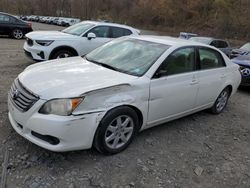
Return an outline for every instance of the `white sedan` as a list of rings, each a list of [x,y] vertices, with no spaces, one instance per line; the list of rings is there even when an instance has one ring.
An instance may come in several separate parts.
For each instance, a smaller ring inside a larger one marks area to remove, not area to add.
[[[84,57],[77,57],[61,59],[32,65],[25,69],[14,82],[9,93],[8,103],[9,109],[9,119],[14,129],[22,136],[41,147],[54,151],[65,151],[87,149],[93,146],[102,153],[111,154],[120,152],[128,146],[139,131],[209,108],[215,114],[221,113],[227,105],[229,97],[235,93],[241,81],[241,76],[238,65],[232,63],[225,54],[213,47],[189,41],[166,37],[140,36],[142,37],[126,37],[114,40],[95,50]]]
[[[112,39],[130,35],[139,35],[140,31],[128,26],[119,24],[100,22],[89,21],[85,21],[69,27],[61,31],[37,31],[31,32],[26,35],[26,41],[23,48],[26,55],[30,58],[36,61],[42,61],[46,60],[62,58],[76,56],[81,56],[86,54],[98,47],[112,40]]]

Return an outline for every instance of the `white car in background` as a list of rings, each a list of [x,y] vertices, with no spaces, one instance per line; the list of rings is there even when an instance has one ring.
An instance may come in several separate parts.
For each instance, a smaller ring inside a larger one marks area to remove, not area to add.
[[[53,59],[69,57],[74,56],[80,56],[84,55],[88,53],[94,49],[110,41],[115,38],[130,35],[139,35],[140,31],[129,26],[111,23],[89,21],[85,21],[80,23],[76,24],[61,31],[35,31],[30,33],[26,35],[26,41],[24,44],[24,51],[27,56],[37,61],[41,61]]]
[[[67,27],[74,25],[81,22],[81,20],[80,19],[72,18],[66,18],[63,20],[62,21],[61,25]]]
[[[221,113],[227,105],[229,97],[236,92],[241,80],[239,66],[231,62],[227,56],[215,48],[210,46],[190,41],[167,37],[140,36],[138,37],[125,37],[114,40],[100,47],[83,57],[75,57],[62,59],[31,65],[22,72],[14,82],[9,93],[8,101],[9,111],[9,119],[16,132],[37,145],[52,151],[65,151],[87,149],[93,146],[102,153],[111,154],[120,152],[126,148],[139,131],[200,111],[208,108],[215,114]]]

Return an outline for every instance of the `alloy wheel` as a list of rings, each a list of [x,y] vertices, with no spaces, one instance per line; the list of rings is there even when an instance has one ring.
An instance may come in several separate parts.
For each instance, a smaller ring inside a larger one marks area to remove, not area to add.
[[[228,98],[228,94],[227,90],[224,90],[220,95],[217,100],[216,108],[218,112],[222,111],[225,107],[227,103]]]
[[[23,38],[23,32],[21,30],[17,29],[13,31],[13,34],[14,38],[19,39]]]
[[[128,116],[124,115],[120,115],[122,116],[119,116],[110,123],[106,131],[105,136],[105,142],[107,146],[111,149],[118,149],[124,146],[130,139],[133,134],[134,128],[134,123],[132,118]]]
[[[57,59],[66,58],[70,57],[70,54],[66,53],[62,53],[60,54],[55,58]]]

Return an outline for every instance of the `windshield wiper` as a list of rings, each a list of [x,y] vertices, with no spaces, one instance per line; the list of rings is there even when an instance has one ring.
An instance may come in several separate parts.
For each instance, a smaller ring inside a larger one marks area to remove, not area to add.
[[[122,72],[120,70],[114,67],[104,63],[100,62],[90,59],[88,59],[85,55],[84,58],[88,61],[99,65],[106,68],[117,71]]]

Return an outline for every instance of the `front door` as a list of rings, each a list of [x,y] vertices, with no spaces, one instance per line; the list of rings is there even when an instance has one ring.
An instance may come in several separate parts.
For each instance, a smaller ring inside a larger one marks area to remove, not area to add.
[[[6,15],[2,14],[0,14],[0,34],[6,35],[10,34],[11,30],[10,32],[10,17]]]
[[[81,38],[83,46],[81,48],[81,54],[79,55],[84,55],[95,49],[100,46],[110,41],[111,40],[110,33],[110,28],[107,26],[97,26],[95,27],[83,35],[83,37]],[[94,33],[96,36],[96,38],[87,38],[88,34],[89,33]]]
[[[190,111],[194,108],[196,96],[198,91],[198,82],[196,68],[196,57],[195,48],[191,47],[185,47],[177,50],[167,57],[157,71],[154,77],[151,81],[150,88],[149,111],[148,118],[148,122],[149,126],[160,123],[177,116],[186,113]]]

